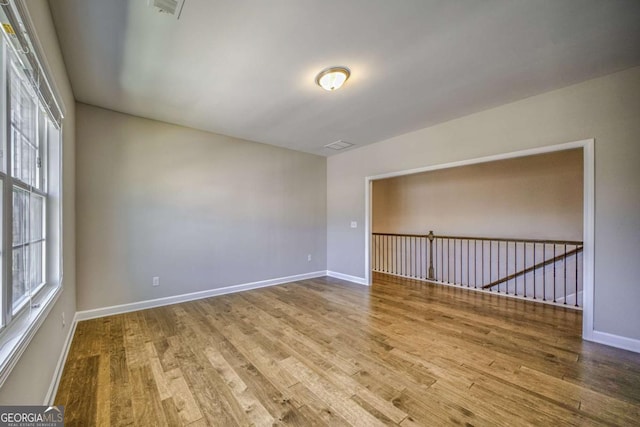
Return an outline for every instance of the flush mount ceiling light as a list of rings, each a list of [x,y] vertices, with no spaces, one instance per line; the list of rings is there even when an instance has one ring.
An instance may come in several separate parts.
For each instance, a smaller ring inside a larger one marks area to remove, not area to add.
[[[328,91],[333,91],[339,89],[350,76],[350,72],[348,68],[344,67],[330,67],[320,72],[316,77],[316,82],[319,86]]]

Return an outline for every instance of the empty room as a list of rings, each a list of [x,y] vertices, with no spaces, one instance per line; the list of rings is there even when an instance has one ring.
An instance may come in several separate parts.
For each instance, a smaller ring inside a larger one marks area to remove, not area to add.
[[[634,0],[328,0],[322,1],[118,0],[6,0],[1,2],[0,89],[0,238],[0,426],[255,426],[637,425],[640,418],[640,2]]]

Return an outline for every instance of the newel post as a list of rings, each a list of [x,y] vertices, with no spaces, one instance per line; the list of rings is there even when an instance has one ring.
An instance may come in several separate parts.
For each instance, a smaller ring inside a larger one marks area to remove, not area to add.
[[[429,257],[430,255],[429,262],[428,275],[428,279],[433,280],[434,278],[433,257],[433,246],[434,236],[433,231],[429,231],[428,237],[429,241]]]

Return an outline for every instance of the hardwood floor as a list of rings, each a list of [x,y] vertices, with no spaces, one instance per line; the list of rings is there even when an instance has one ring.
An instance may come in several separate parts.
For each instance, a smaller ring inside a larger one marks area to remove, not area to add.
[[[55,401],[64,406],[67,426],[252,425],[402,425],[640,425],[640,355],[580,340],[581,312],[376,274],[371,289],[328,277],[87,321],[79,322]]]

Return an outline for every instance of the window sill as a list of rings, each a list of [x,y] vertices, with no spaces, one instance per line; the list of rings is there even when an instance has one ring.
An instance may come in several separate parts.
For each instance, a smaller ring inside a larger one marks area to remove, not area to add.
[[[25,310],[4,330],[0,336],[0,388],[2,386],[26,349],[37,331],[47,317],[52,308],[62,292],[62,285],[43,289],[31,303],[38,307]]]

